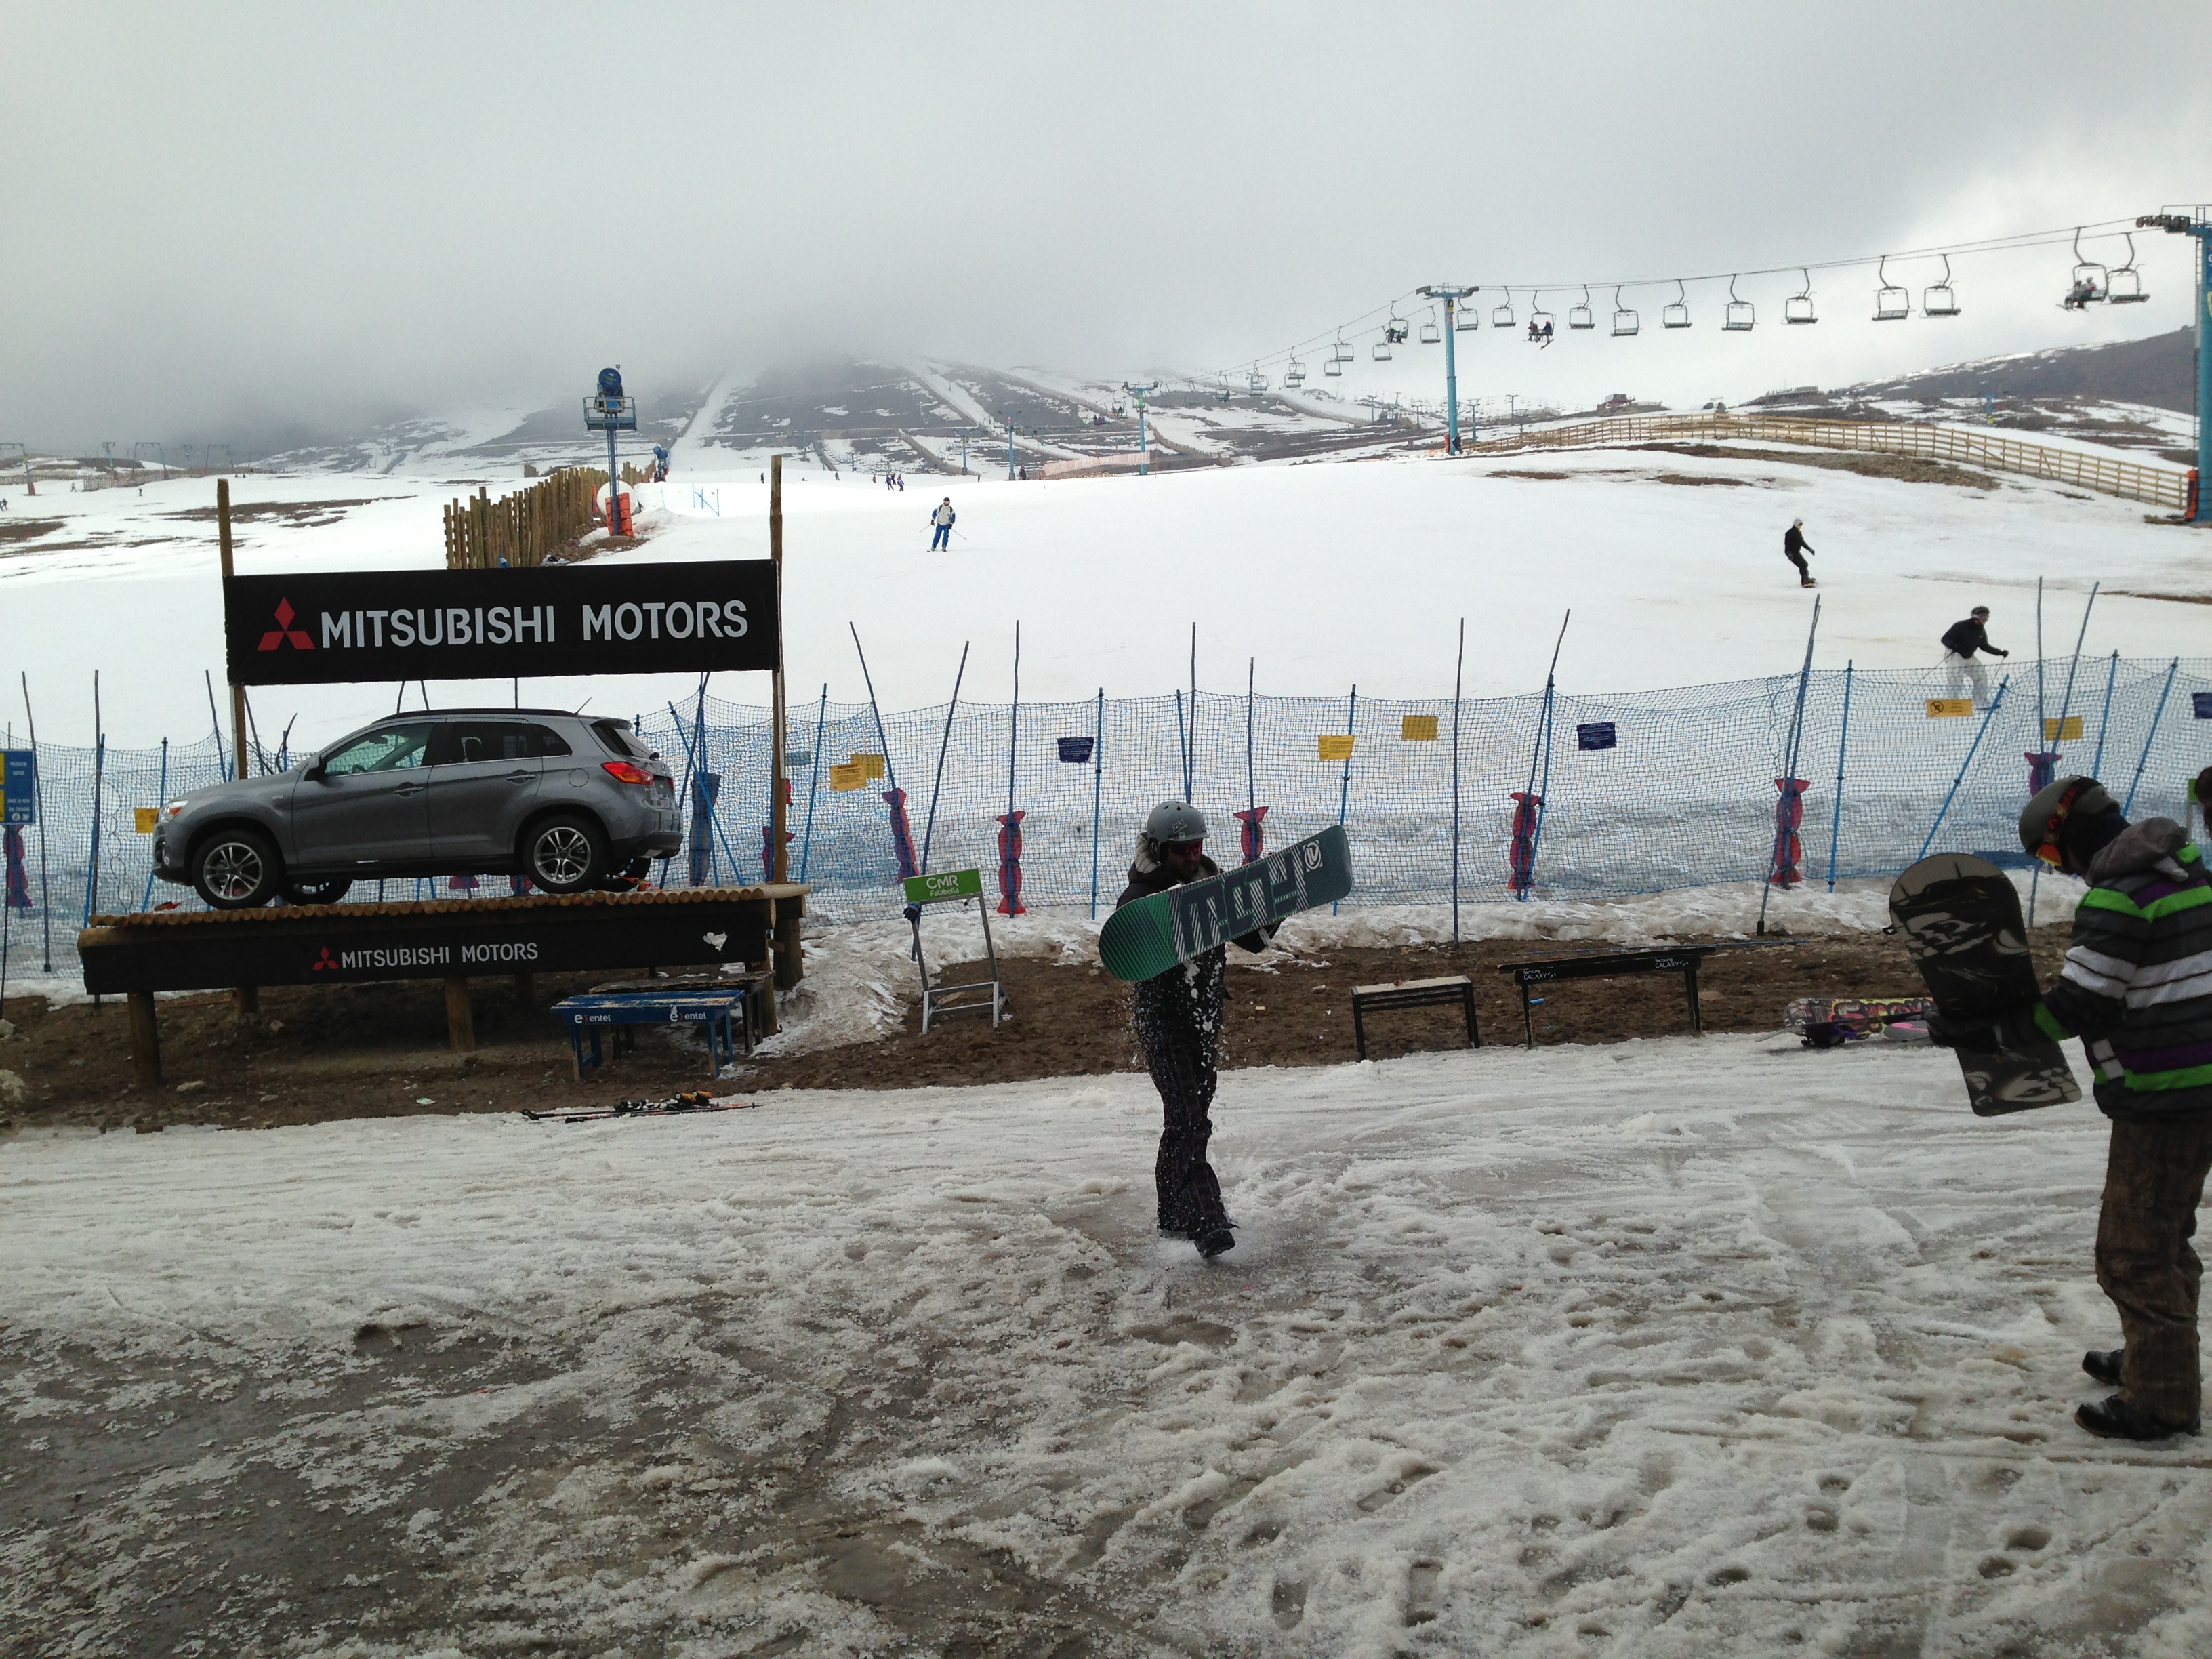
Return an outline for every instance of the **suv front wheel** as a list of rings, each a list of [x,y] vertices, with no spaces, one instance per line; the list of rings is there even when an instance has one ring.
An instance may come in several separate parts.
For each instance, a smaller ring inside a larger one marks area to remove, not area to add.
[[[579,814],[558,813],[540,821],[531,829],[526,839],[523,860],[529,879],[545,891],[562,895],[588,890],[599,885],[607,868],[609,851],[604,831],[593,821]]]
[[[242,827],[219,830],[208,836],[193,853],[191,871],[194,885],[204,899],[216,909],[239,909],[264,906],[282,890],[284,877],[275,847],[267,836],[257,830]]]

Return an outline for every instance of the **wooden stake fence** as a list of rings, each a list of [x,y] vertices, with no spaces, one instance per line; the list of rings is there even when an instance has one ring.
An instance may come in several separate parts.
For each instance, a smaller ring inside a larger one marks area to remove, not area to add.
[[[566,468],[515,494],[491,501],[485,490],[448,504],[444,511],[446,562],[450,569],[541,566],[550,554],[570,544],[593,527],[595,492],[605,483],[605,473],[589,468]]]

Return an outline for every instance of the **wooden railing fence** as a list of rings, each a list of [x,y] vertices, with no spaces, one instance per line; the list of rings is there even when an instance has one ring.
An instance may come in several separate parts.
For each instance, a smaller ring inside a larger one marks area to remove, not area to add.
[[[2145,463],[2017,437],[1934,424],[1839,421],[1716,412],[1698,414],[1626,416],[1553,428],[1467,445],[1468,453],[1490,454],[1542,448],[1582,447],[1658,440],[1747,440],[1916,456],[1968,464],[2044,478],[2181,512],[2187,511],[2197,488],[2197,471],[2160,463]]]
[[[550,553],[572,543],[594,526],[595,493],[605,482],[605,474],[586,467],[562,470],[518,492],[493,501],[485,490],[448,504],[444,510],[446,561],[449,569],[540,566]]]

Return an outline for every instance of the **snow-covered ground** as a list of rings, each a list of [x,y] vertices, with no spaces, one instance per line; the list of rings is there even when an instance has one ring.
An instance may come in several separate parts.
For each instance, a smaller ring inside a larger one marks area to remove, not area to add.
[[[2204,1654],[2211,1486],[2203,1449],[2108,1445],[2073,1427],[2080,1351],[2118,1340],[2090,1265],[2103,1132],[2088,1106],[1977,1121],[1947,1054],[1878,1046],[1826,1054],[1729,1037],[1435,1054],[1353,1066],[1225,1076],[1214,1144],[1241,1242],[1217,1264],[1153,1237],[1149,1176],[1158,1107],[1140,1075],[912,1093],[769,1095],[750,1113],[577,1127],[436,1116],[258,1133],[26,1136],[0,1146],[0,1287],[11,1479],[59,1506],[0,1540],[0,1622],[57,1651],[114,1653],[160,1585],[222,1587],[195,1635],[352,1659],[440,1651],[941,1653],[954,1626],[985,1632],[963,1651],[1364,1655]],[[69,1503],[70,1470],[101,1421],[193,1446]],[[347,1539],[340,1561],[282,1560],[257,1580],[224,1565],[267,1507],[304,1540]],[[410,1565],[357,1593],[336,1580],[388,1558]]]
[[[1189,625],[1197,623],[1200,684],[1241,691],[1250,657],[1262,692],[1448,695],[1459,618],[1468,619],[1466,690],[1478,695],[1539,688],[1562,612],[1574,609],[1559,673],[1569,690],[1620,690],[1792,672],[1802,659],[1808,602],[1778,553],[1781,531],[1802,516],[1823,585],[1820,665],[1928,665],[1942,630],[1978,601],[1993,605],[1992,636],[2022,661],[2033,653],[2034,582],[2047,577],[2046,650],[2064,654],[2090,582],[2105,584],[2085,649],[2147,655],[2212,655],[2212,607],[2130,598],[2124,592],[2212,596],[2195,532],[2147,523],[2138,505],[2008,477],[1991,493],[1824,471],[1789,459],[1710,460],[1632,451],[1462,460],[1388,459],[1358,464],[1261,465],[1042,483],[915,479],[903,494],[863,479],[798,471],[787,489],[787,657],[795,687],[829,685],[838,701],[864,695],[848,623],[857,626],[886,707],[926,707],[946,697],[963,641],[974,643],[962,696],[1002,702],[1011,691],[1012,624],[1023,623],[1024,699],[1161,694],[1188,680]],[[88,741],[95,666],[111,742],[136,746],[207,730],[203,672],[222,668],[213,524],[174,514],[211,504],[208,481],[15,500],[9,515],[61,518],[50,535],[4,546],[0,578],[9,667],[27,671],[44,738]],[[310,525],[269,516],[241,523],[240,570],[434,568],[443,557],[439,509],[462,483],[351,476],[245,477],[234,493],[240,505],[369,500]],[[749,558],[766,552],[766,492],[757,470],[684,471],[661,493],[666,520],[629,559]],[[390,708],[388,690],[339,687],[261,691],[254,704],[265,738],[297,711],[296,750]],[[690,677],[525,683],[522,699],[633,713],[692,690]],[[949,492],[960,515],[951,556],[927,555],[927,511]],[[435,701],[508,700],[514,689],[504,683],[433,683]],[[766,688],[725,677],[717,695],[764,702]]]

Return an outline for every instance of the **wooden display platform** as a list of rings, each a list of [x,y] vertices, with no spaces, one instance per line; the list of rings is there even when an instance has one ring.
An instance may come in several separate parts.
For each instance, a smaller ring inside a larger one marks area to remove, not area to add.
[[[803,977],[801,937],[807,885],[774,884],[748,887],[270,908],[233,911],[166,911],[94,917],[77,941],[87,992],[129,995],[133,1066],[142,1087],[160,1083],[155,991],[237,987],[242,1009],[252,1008],[258,987],[432,978],[446,981],[449,1036],[456,1052],[474,1048],[470,977],[774,962],[775,985],[788,989]]]

